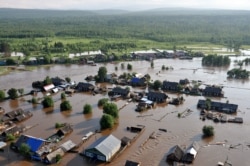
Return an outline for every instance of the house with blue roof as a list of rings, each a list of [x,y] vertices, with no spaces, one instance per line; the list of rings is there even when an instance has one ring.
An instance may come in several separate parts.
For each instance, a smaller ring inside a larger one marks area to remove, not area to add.
[[[131,86],[146,86],[146,80],[143,76],[143,78],[133,77],[130,82]]]
[[[14,145],[13,144],[12,149],[17,149],[15,150],[19,151],[22,144],[25,144],[29,146],[30,147],[31,157],[32,159],[41,160],[43,155],[50,152],[52,150],[49,147],[50,142],[44,139],[31,136],[27,135],[21,135]]]

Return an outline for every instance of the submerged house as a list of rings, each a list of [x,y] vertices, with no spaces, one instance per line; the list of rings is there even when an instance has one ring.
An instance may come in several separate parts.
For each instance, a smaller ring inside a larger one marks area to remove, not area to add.
[[[120,87],[116,87],[112,89],[113,90],[109,92],[108,95],[111,96],[117,96],[118,95],[124,98],[125,98],[129,97],[130,91],[129,89],[125,88],[124,89]]]
[[[212,110],[216,111],[230,114],[235,113],[237,112],[238,106],[239,105],[227,103],[223,103],[219,102],[211,101],[210,106],[210,110]],[[202,100],[200,99],[197,104],[197,108],[206,109],[207,105],[206,100]]]
[[[167,91],[173,91],[177,92],[181,90],[180,88],[181,88],[180,84],[177,82],[163,81],[162,88],[160,89]]]
[[[202,93],[204,96],[220,97],[222,97],[224,96],[223,90],[222,92],[222,87],[210,86],[206,86]]]
[[[52,164],[57,162],[57,159],[56,159],[59,154],[61,157],[64,156],[65,153],[62,148],[58,148],[58,149],[52,152],[47,155],[46,156],[43,160],[44,163],[47,164]]]
[[[61,138],[62,138],[69,134],[73,131],[73,129],[70,124],[66,124],[66,125],[59,129],[56,133],[56,135],[57,135]]]
[[[197,142],[193,142],[187,149],[183,157],[183,162],[188,163],[192,163],[196,156],[200,148],[199,144]]]
[[[121,141],[112,135],[108,135],[110,136],[102,137],[95,142],[87,148],[84,151],[85,156],[86,156],[94,160],[98,160],[102,161],[107,162],[111,161],[112,157],[120,150],[121,145]]]
[[[55,78],[51,78],[52,83],[56,86],[65,85],[67,82],[65,80],[58,77],[53,77]]]
[[[147,99],[152,101],[162,103],[167,101],[165,100],[169,97],[164,93],[158,92],[148,92],[147,95]]]
[[[53,150],[46,145],[48,145],[51,143],[46,140],[39,138],[27,135],[21,135],[14,145],[13,144],[12,149],[20,150],[20,146],[21,148],[22,144],[26,144],[30,147],[31,157],[33,159],[38,160],[42,160],[42,155],[43,155],[52,151]],[[44,148],[45,147],[47,148]]]
[[[167,154],[167,156],[166,161],[169,162],[178,162],[182,161],[182,160],[184,153],[182,149],[177,145],[175,145],[175,146],[171,148]]]
[[[24,111],[23,109],[19,108],[18,109],[5,113],[3,117],[2,116],[1,121],[6,122],[12,121],[15,122],[20,122],[25,120],[31,117],[32,116],[34,115],[29,111]]]
[[[86,92],[93,91],[95,88],[95,86],[89,83],[79,82],[75,89],[79,91],[80,92]]]
[[[125,166],[140,166],[141,165],[140,162],[130,161],[132,160],[126,160]]]
[[[133,77],[130,82],[130,85],[133,86],[146,86],[146,79],[144,78]]]

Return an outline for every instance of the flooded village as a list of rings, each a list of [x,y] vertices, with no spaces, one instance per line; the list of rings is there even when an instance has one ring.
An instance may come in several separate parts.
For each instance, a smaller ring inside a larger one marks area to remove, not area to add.
[[[235,67],[235,60],[242,60],[247,56],[230,56],[231,62],[230,67],[202,67],[201,57],[191,58],[187,56],[181,56],[181,58],[174,58],[169,55],[164,58],[158,59],[151,58],[152,53],[146,53],[148,59],[142,60],[107,63],[96,63],[92,61],[85,65],[80,64],[64,65],[39,66],[34,70],[30,71],[12,72],[7,75],[0,76],[0,89],[6,91],[12,88],[24,88],[24,95],[14,100],[10,99],[0,102],[1,120],[1,140],[0,165],[43,165],[47,164],[54,165],[108,165],[112,166],[123,165],[161,166],[168,165],[202,165],[206,166],[217,165],[238,165],[247,166],[250,162],[250,134],[249,95],[250,87],[249,80],[233,79],[227,79],[227,71]],[[103,108],[98,106],[98,100],[108,98],[109,102],[117,104],[119,112],[119,118],[112,129],[100,130],[100,120],[103,114]],[[38,100],[46,96],[51,96],[54,102],[54,107],[44,108],[40,102],[34,105],[30,102],[34,95]],[[17,152],[22,143],[28,143],[33,152],[30,160],[26,159]],[[106,83],[96,83],[93,79],[98,72],[99,68],[104,66],[107,70]],[[66,94],[67,99],[73,107],[70,111],[61,111],[60,108],[62,91]],[[203,138],[202,129],[203,125],[210,125],[214,127],[215,133],[213,137]],[[47,77],[55,78],[53,84],[41,87],[38,92],[33,83],[37,86],[37,81],[41,81]],[[151,83],[159,79],[162,83],[160,90],[156,91],[149,87],[146,81],[149,74]],[[93,110],[91,114],[82,114],[84,104],[90,104]],[[6,136],[10,133],[18,136],[15,142],[5,142]],[[59,78],[63,79],[70,76],[72,82],[57,84]],[[125,73],[129,73],[133,76],[129,80],[121,77]],[[128,64],[132,65],[132,69],[121,68],[122,64],[126,66]],[[243,66],[246,70],[250,71],[250,66]],[[170,70],[162,70],[163,65]],[[56,123],[61,127],[55,128]],[[143,53],[134,53],[138,55]]]

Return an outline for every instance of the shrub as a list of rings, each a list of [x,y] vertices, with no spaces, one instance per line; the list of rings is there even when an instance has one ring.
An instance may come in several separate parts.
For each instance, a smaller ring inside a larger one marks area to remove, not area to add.
[[[108,114],[104,114],[100,120],[100,125],[102,130],[103,129],[112,128],[114,125],[114,120],[112,116]]]
[[[103,111],[105,114],[109,114],[110,115],[114,118],[118,118],[119,117],[118,113],[118,109],[116,104],[114,103],[106,103],[103,107]]]
[[[7,91],[9,92],[7,92],[10,98],[10,99],[14,99],[18,98],[18,94],[16,89],[14,88],[12,88]]]
[[[98,102],[98,106],[100,107],[105,105],[109,100],[108,98],[102,98],[104,99],[100,99]]]
[[[50,96],[46,96],[42,102],[43,107],[46,108],[54,106],[54,102],[52,98]]]
[[[0,101],[4,100],[5,98],[5,92],[1,90],[0,91]]]
[[[92,113],[92,108],[90,104],[85,104],[83,108],[83,114],[87,114]]]
[[[204,137],[209,137],[214,135],[214,130],[213,126],[205,126],[207,125],[203,126],[202,130],[203,132]]]
[[[60,104],[60,107],[61,111],[65,111],[73,109],[72,108],[72,107],[69,101],[66,100],[64,101]]]
[[[66,96],[64,92],[62,92],[61,95],[61,99],[66,99]]]

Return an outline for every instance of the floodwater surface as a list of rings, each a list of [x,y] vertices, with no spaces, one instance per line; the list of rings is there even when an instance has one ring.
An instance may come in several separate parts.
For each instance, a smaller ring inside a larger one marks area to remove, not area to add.
[[[116,166],[125,165],[126,160],[141,162],[143,166],[163,166],[168,165],[166,162],[166,155],[169,149],[177,144],[183,148],[195,141],[199,143],[201,147],[195,160],[192,165],[203,166],[210,166],[215,165],[220,161],[224,162],[227,158],[232,165],[248,166],[250,162],[250,151],[249,147],[250,143],[250,94],[250,85],[249,80],[231,80],[227,79],[227,71],[235,67],[234,60],[240,60],[246,57],[231,57],[232,61],[230,66],[226,68],[219,68],[203,67],[201,64],[201,58],[195,58],[192,60],[162,59],[154,60],[154,68],[150,68],[150,62],[146,61],[122,62],[126,65],[128,63],[132,64],[133,70],[128,72],[135,72],[143,74],[150,74],[152,80],[159,80],[178,81],[185,78],[196,81],[202,81],[202,85],[221,85],[225,94],[225,98],[211,98],[214,100],[231,103],[239,105],[238,112],[236,116],[243,117],[245,123],[241,124],[226,123],[224,124],[214,122],[209,120],[203,121],[199,120],[199,111],[196,106],[199,99],[205,99],[201,96],[196,96],[182,95],[185,99],[184,104],[177,106],[166,104],[159,104],[153,108],[141,113],[135,112],[136,103],[120,100],[115,102],[119,108],[123,107],[119,112],[119,119],[113,130],[106,130],[97,134],[81,146],[78,150],[81,151],[100,137],[111,133],[119,139],[126,136],[132,139],[134,135],[125,129],[129,126],[133,126],[138,124],[147,126],[145,130],[135,142],[109,164],[97,163],[93,163],[76,153],[70,153],[66,154],[58,165],[64,166],[79,165],[84,165],[88,166],[97,165],[105,165]],[[32,98],[32,96],[27,96],[14,100],[10,100],[2,102],[0,104],[7,112],[20,107],[33,113],[33,117],[21,123],[22,125],[35,126],[24,133],[35,137],[46,138],[51,135],[56,131],[54,127],[56,122],[66,122],[71,124],[74,130],[70,135],[63,139],[62,143],[70,139],[75,143],[79,143],[83,135],[90,131],[94,131],[100,129],[99,122],[102,115],[102,109],[97,107],[98,100],[107,96],[107,94],[98,94],[94,96],[88,93],[77,93],[67,97],[73,107],[71,112],[60,112],[59,106],[61,102],[60,92],[52,95],[55,102],[54,108],[45,109],[39,104],[33,105],[25,101]],[[96,66],[74,65],[59,65],[39,67],[35,70],[31,71],[14,72],[0,77],[0,89],[5,89],[6,91],[11,88],[24,88],[25,92],[29,92],[32,88],[32,81],[42,80],[47,76],[54,77],[58,76],[62,78],[70,77],[72,81],[80,82],[84,82],[85,77],[89,75],[96,75],[100,66],[106,66],[108,73],[116,72],[118,75],[129,71],[121,69],[121,63],[115,64],[99,64]],[[21,166],[27,166],[44,165],[35,161],[25,161],[22,156],[7,149],[4,153],[0,153],[0,165]],[[202,127],[205,125],[212,125],[215,129],[215,137],[206,140],[202,139]],[[84,104],[91,104],[93,108],[93,113],[89,115],[82,114]],[[187,108],[193,111],[190,115],[184,118],[179,118],[176,116]],[[146,141],[153,131],[157,138]],[[161,70],[162,65],[169,67],[173,67],[173,70]],[[143,89],[135,88],[130,87],[132,91],[144,91]],[[177,96],[177,94],[171,93],[167,93],[171,98]],[[223,145],[212,145],[212,143],[225,142]],[[250,66],[243,66],[244,69],[250,70]],[[159,128],[167,129],[167,132],[160,131]],[[44,94],[39,93],[37,97],[43,97]],[[118,66],[118,71],[115,71],[115,66]],[[115,85],[105,85],[110,88]],[[235,146],[235,148],[228,148],[231,146]]]

